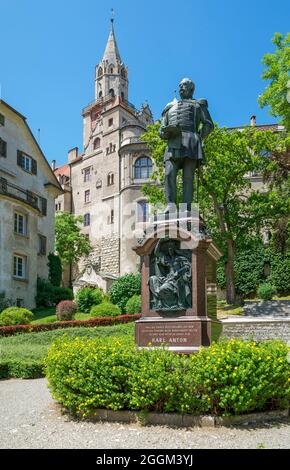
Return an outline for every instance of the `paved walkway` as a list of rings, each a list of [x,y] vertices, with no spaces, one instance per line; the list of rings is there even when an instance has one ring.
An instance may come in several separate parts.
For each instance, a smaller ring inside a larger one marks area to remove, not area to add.
[[[290,423],[282,420],[278,423],[248,428],[244,426],[236,427],[176,429],[160,426],[143,427],[137,424],[94,423],[73,421],[66,416],[61,415],[47,388],[46,379],[28,380],[15,379],[0,381],[0,448],[66,448],[123,449],[151,449],[177,449],[200,448],[205,449],[216,448],[242,448],[246,449],[255,448],[290,448]]]

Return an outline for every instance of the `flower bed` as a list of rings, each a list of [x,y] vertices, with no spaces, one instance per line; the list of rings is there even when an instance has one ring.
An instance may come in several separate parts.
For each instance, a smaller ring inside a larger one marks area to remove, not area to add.
[[[138,320],[142,315],[122,315],[114,318],[106,317],[100,317],[92,318],[88,320],[80,320],[66,321],[56,322],[44,324],[36,324],[9,326],[0,327],[0,336],[9,336],[21,333],[39,332],[44,331],[52,330],[60,328],[85,327],[104,326],[116,324],[121,323],[126,323]]]

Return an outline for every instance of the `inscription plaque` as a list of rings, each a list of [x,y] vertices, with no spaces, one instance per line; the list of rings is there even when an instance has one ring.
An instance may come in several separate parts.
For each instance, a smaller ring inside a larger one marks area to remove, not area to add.
[[[149,346],[154,347],[163,345],[172,349],[181,349],[191,347],[198,347],[201,343],[201,324],[197,319],[187,320],[175,320],[161,319],[153,321],[143,320],[136,322],[136,329],[137,343],[139,347],[147,347]]]

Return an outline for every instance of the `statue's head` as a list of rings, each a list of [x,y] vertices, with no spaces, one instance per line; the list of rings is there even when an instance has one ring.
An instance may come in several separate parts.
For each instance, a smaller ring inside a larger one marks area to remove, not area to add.
[[[184,99],[188,99],[192,98],[195,88],[194,82],[191,79],[187,78],[183,78],[180,82],[179,87],[179,91],[180,97]]]

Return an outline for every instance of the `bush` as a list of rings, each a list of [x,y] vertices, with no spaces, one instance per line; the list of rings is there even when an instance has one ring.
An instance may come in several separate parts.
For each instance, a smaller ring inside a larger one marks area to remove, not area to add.
[[[0,325],[4,326],[17,325],[25,325],[30,323],[33,319],[33,313],[29,310],[24,308],[16,307],[9,307],[2,311],[0,315]]]
[[[130,314],[134,314],[142,312],[141,311],[141,296],[139,295],[134,295],[127,301],[126,306],[126,313]]]
[[[204,348],[198,353],[190,356],[180,355],[161,349],[149,350],[145,349],[137,351],[126,339],[107,338],[98,340],[72,339],[68,338],[59,340],[50,347],[46,361],[46,373],[54,398],[72,413],[82,416],[92,414],[97,407],[116,410],[121,409],[166,412],[180,412],[194,414],[206,414],[223,415],[247,413],[246,412],[288,408],[290,393],[288,378],[290,365],[287,361],[287,353],[289,349],[282,341],[268,341],[260,344],[238,340],[226,341]]]
[[[35,299],[37,307],[48,307],[57,305],[60,301],[65,300],[73,300],[73,294],[71,289],[67,288],[60,287],[54,286],[47,280],[38,278],[37,281],[37,294]]]
[[[5,309],[11,306],[12,304],[12,300],[6,298],[5,292],[0,292],[0,313]]]
[[[110,299],[112,303],[116,304],[120,307],[122,312],[124,313],[126,309],[126,304],[129,299],[134,295],[141,295],[141,277],[140,273],[135,274],[131,274],[122,275],[118,280],[114,281],[110,289],[109,293]]]
[[[69,300],[73,300],[73,293],[71,289],[70,288],[60,287],[54,287],[53,285],[53,305],[57,305],[59,302]]]
[[[49,281],[53,286],[60,287],[62,278],[62,267],[61,260],[59,256],[54,254],[55,253],[49,253],[48,258],[49,277]]]
[[[84,288],[79,289],[76,296],[76,300],[78,308],[80,312],[89,313],[91,309],[92,306],[97,305],[101,303],[103,299],[103,291],[99,288],[84,287]]]
[[[93,327],[104,326],[108,326],[120,323],[120,324],[132,322],[140,319],[142,315],[123,315],[116,317],[100,317],[92,318],[88,320],[76,320],[57,322],[48,323],[40,324],[24,325],[6,326],[0,326],[0,336],[10,336],[22,333],[40,332],[66,328]]]
[[[269,256],[270,266],[270,274],[266,281],[275,286],[280,294],[286,294],[290,293],[290,251],[286,252],[283,256],[281,253],[274,252],[272,251]]]
[[[121,311],[119,307],[109,302],[102,302],[101,304],[93,306],[90,311],[90,314],[95,317],[115,317],[121,315]]]
[[[268,283],[264,283],[260,285],[257,291],[257,293],[258,297],[264,300],[271,300],[273,297],[277,292],[276,287]]]
[[[72,320],[74,317],[77,311],[77,306],[74,301],[67,300],[66,301],[62,301],[57,305],[56,310],[56,314],[57,318],[59,321],[63,321]]]

